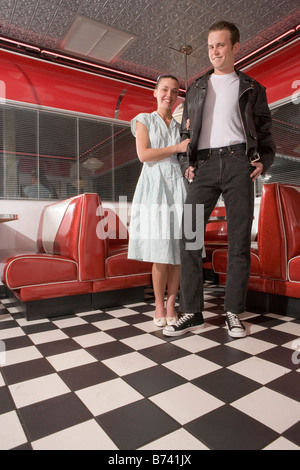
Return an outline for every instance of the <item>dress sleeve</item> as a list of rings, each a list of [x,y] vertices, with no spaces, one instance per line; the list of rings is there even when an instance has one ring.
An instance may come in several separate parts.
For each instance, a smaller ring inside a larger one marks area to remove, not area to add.
[[[133,119],[131,121],[131,131],[135,138],[136,136],[136,123],[137,121],[140,122],[146,126],[149,133],[150,125],[150,118],[149,114],[145,113],[142,113],[138,115]]]

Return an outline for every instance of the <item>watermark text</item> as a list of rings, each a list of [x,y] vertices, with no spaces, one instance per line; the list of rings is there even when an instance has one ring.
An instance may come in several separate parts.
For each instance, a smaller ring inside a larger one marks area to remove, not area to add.
[[[0,340],[0,367],[6,365],[6,349],[5,342]]]
[[[204,205],[200,204],[195,206],[187,204],[183,205],[179,204],[174,204],[170,207],[167,203],[163,204],[153,203],[149,205],[141,203],[139,204],[128,205],[126,197],[120,197],[117,211],[113,205],[107,204],[98,206],[96,215],[101,217],[96,229],[98,238],[104,240],[108,238],[111,240],[128,240],[129,235],[128,230],[131,224],[130,235],[130,240],[184,240],[186,249],[191,251],[196,250],[202,250],[204,243]]]
[[[300,338],[296,340],[295,340],[292,345],[292,349],[294,349],[295,350],[293,354],[292,355],[292,361],[294,365],[299,365],[300,363]]]

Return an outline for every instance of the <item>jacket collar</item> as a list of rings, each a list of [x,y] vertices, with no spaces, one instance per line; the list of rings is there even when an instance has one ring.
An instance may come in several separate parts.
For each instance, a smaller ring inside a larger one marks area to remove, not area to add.
[[[253,78],[242,72],[237,70],[235,70],[239,77],[240,81],[240,92],[242,93],[247,90],[252,89],[254,88],[254,84],[255,80]]]
[[[236,69],[235,70],[235,71],[239,77],[240,81],[240,89],[243,91],[251,87],[251,89],[254,85],[254,79],[242,72]],[[196,87],[205,88],[207,87],[207,83],[211,75],[212,75],[214,71],[215,70],[211,69],[204,75],[195,81]]]

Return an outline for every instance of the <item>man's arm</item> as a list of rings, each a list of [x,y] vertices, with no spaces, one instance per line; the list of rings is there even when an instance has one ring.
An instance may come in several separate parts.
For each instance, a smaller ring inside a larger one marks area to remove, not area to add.
[[[257,130],[258,147],[258,151],[260,155],[260,161],[263,165],[263,174],[265,174],[272,164],[274,160],[276,151],[276,146],[272,134],[272,118],[270,110],[268,104],[265,89],[261,87],[258,93],[257,99],[254,108],[254,112],[255,126]]]

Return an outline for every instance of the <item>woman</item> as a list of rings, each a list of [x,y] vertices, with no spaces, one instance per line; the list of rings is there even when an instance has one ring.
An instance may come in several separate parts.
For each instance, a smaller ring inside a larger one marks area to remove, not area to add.
[[[157,111],[149,114],[145,113],[140,114],[132,120],[131,125],[132,132],[136,139],[136,145],[138,157],[144,164],[137,186],[132,205],[129,244],[128,258],[149,262],[153,262],[152,277],[156,307],[154,321],[155,325],[161,327],[174,324],[177,320],[175,304],[180,278],[180,251],[179,246],[181,227],[182,214],[186,193],[184,181],[177,158],[177,153],[184,153],[190,140],[180,141],[179,125],[172,116],[172,109],[177,100],[179,89],[179,83],[176,77],[165,75],[158,78],[154,94],[157,101]],[[166,310],[164,304],[164,298],[167,287],[167,294]]]

